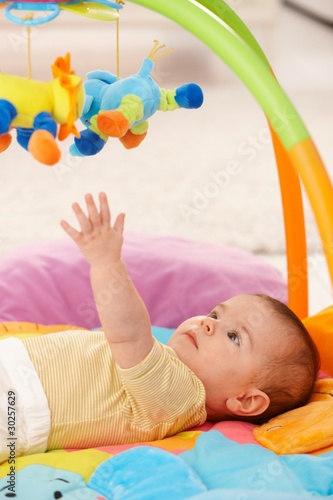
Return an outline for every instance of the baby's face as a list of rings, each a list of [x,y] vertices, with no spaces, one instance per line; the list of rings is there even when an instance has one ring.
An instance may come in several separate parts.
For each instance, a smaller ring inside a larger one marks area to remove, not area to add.
[[[218,401],[223,405],[228,398],[240,395],[250,387],[256,375],[262,368],[268,354],[272,353],[272,349],[277,349],[282,337],[279,333],[279,319],[270,306],[263,298],[252,295],[239,295],[219,304],[206,316],[199,316],[188,319],[179,326],[167,344],[175,350],[180,359],[195,373],[205,386],[207,398],[207,405],[211,407]]]

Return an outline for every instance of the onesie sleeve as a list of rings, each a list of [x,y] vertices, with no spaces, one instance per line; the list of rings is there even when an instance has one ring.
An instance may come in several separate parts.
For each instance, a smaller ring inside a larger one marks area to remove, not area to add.
[[[138,365],[128,369],[117,368],[127,396],[128,404],[126,417],[130,419],[135,426],[150,428],[156,426],[164,427],[164,432],[169,428],[170,434],[193,426],[202,424],[206,419],[205,400],[205,392],[203,384],[196,376],[177,356],[171,348],[160,343],[155,340],[152,350]]]

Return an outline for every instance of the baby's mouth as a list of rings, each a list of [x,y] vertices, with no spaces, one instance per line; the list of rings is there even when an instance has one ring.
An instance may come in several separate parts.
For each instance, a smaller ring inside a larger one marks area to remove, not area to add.
[[[186,332],[186,334],[185,334],[192,344],[197,348],[198,348],[197,342],[196,335],[193,331],[188,331],[190,332]]]

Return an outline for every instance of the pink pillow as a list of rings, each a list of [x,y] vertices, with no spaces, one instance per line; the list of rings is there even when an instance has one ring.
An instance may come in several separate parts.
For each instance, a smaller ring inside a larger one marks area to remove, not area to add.
[[[240,293],[266,293],[285,302],[287,297],[286,285],[279,272],[258,257],[247,252],[220,244],[188,240],[183,238],[126,232],[123,253],[130,275],[147,306],[153,325],[174,328],[185,319],[191,316],[208,313],[216,304]],[[99,323],[89,282],[89,267],[74,243],[68,238],[60,240],[38,243],[18,249],[0,259],[0,321],[26,321],[47,324],[69,324],[90,328],[97,327]],[[112,293],[116,292],[113,284],[106,292],[105,299],[112,306]]]

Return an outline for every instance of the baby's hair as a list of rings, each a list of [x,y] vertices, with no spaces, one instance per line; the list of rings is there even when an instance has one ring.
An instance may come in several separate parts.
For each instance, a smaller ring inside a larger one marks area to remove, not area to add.
[[[280,317],[285,319],[286,331],[290,338],[290,342],[278,353],[269,356],[265,365],[255,381],[256,387],[266,393],[270,399],[270,403],[267,409],[260,415],[246,418],[250,423],[261,424],[273,417],[306,404],[311,396],[320,366],[320,357],[316,345],[302,322],[290,308],[281,302],[266,295],[256,294],[256,296],[263,298]]]

